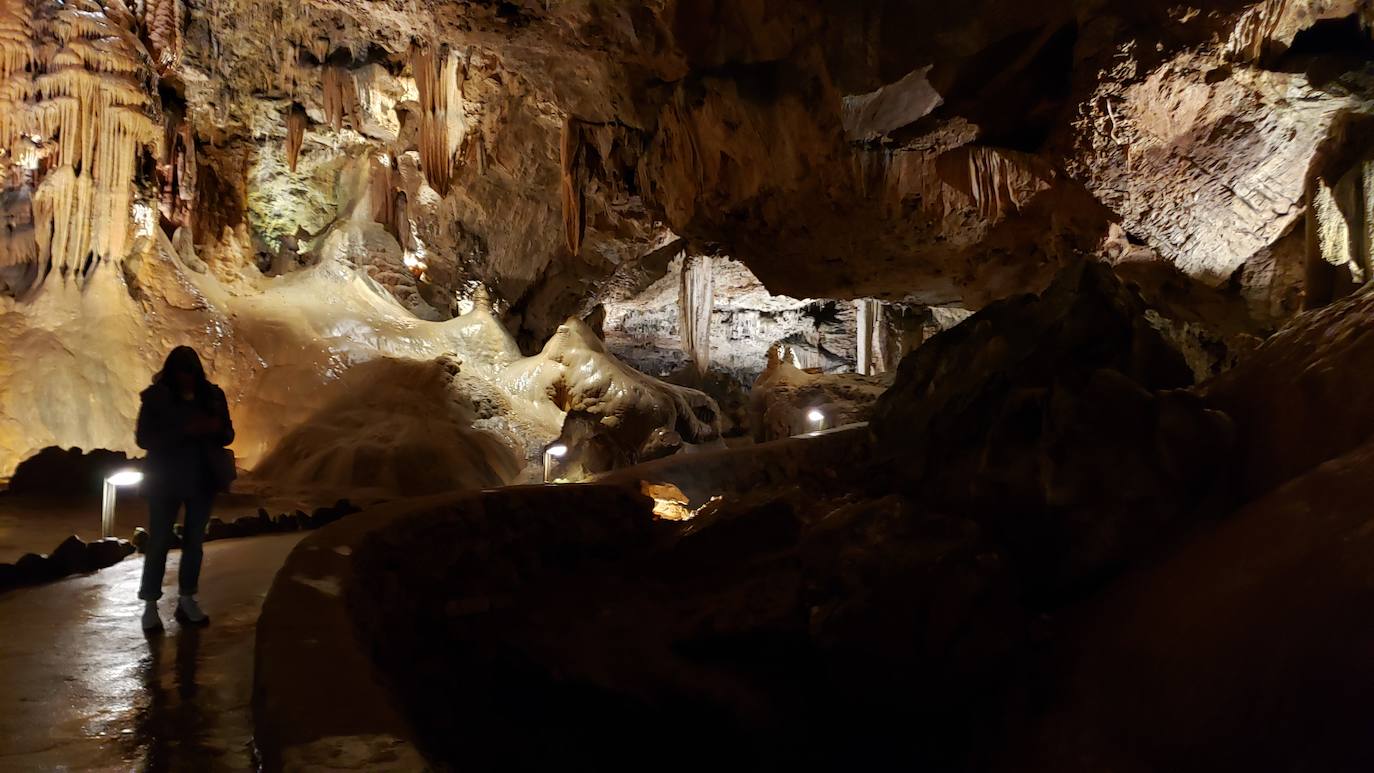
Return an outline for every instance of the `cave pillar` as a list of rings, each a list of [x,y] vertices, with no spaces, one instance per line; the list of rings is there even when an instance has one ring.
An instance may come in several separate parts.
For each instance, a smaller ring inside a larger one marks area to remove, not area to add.
[[[857,363],[856,372],[861,375],[879,375],[888,369],[888,346],[884,304],[880,300],[870,299],[856,300],[857,316]]]
[[[709,371],[711,359],[711,348],[710,339],[712,315],[714,310],[714,290],[711,258],[706,256],[686,257],[682,268],[679,302],[682,345],[690,364],[699,375],[705,375]]]

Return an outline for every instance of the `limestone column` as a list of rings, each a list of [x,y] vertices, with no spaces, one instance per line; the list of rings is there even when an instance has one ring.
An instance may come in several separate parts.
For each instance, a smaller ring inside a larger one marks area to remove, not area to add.
[[[881,301],[873,299],[862,299],[855,302],[857,311],[857,363],[856,372],[861,375],[878,375],[886,370],[885,352],[887,347],[884,306]]]
[[[711,324],[714,307],[714,291],[711,258],[706,256],[685,257],[681,277],[679,307],[682,345],[689,361],[699,375],[706,375],[710,369],[711,357]]]

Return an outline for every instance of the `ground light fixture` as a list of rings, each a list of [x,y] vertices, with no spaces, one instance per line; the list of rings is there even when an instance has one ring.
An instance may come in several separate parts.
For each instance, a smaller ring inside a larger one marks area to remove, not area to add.
[[[812,432],[819,432],[824,430],[826,426],[826,414],[819,409],[813,408],[808,412],[807,417]]]
[[[114,521],[117,492],[119,488],[135,486],[141,483],[144,478],[144,473],[134,470],[120,470],[106,477],[104,481],[102,500],[102,519],[101,524],[102,538],[114,537]]]
[[[547,448],[544,453],[544,480],[545,484],[553,482],[553,466],[556,459],[561,459],[567,455],[568,451],[568,447],[563,444],[556,444]]]

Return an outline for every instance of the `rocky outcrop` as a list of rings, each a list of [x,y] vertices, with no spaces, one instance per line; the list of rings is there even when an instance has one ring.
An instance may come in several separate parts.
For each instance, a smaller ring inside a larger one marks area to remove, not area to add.
[[[1116,565],[1183,520],[1223,479],[1224,461],[1233,441],[1230,420],[1223,414],[1206,409],[1199,398],[1183,390],[1193,379],[1182,357],[1145,321],[1143,305],[1103,266],[1089,264],[1065,271],[1045,294],[1000,301],[932,340],[903,362],[893,388],[879,400],[871,425],[902,487],[933,507],[971,515],[1013,546],[1034,584],[1046,589],[1070,587]]]
[[[931,764],[958,754],[946,733],[980,710],[978,697],[1024,636],[1024,616],[1012,603],[1005,566],[969,521],[920,514],[898,499],[850,502],[786,492],[762,492],[709,506],[688,522],[656,521],[638,489],[581,486],[493,492],[443,508],[421,506],[353,544],[341,591],[350,613],[364,648],[372,649],[397,696],[415,737],[437,765],[461,760],[475,768],[526,767],[559,757],[574,765],[593,760],[605,770],[629,769],[691,721],[710,732],[664,765],[683,771],[729,749],[733,758],[749,763],[860,760]],[[308,554],[300,551],[271,599],[263,636],[275,649],[293,628],[280,605],[316,582],[303,570]],[[311,698],[308,690],[293,698],[276,663],[260,670],[259,688],[278,706]],[[790,741],[801,728],[829,728],[804,747]],[[263,736],[299,735],[299,726],[272,725]],[[306,726],[330,723],[329,713],[314,717]]]
[[[1266,492],[1326,461],[1338,457],[1361,444],[1374,433],[1374,402],[1364,388],[1374,373],[1374,343],[1366,332],[1374,316],[1374,297],[1367,290],[1324,309],[1300,315],[1270,339],[1243,364],[1204,386],[1207,402],[1235,418],[1239,439],[1235,464],[1244,491],[1251,497]]]

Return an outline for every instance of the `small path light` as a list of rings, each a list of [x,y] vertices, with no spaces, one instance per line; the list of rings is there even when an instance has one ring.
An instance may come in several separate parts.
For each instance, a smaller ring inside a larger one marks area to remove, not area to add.
[[[808,412],[807,417],[811,427],[812,432],[822,432],[826,427],[826,415],[820,409],[814,408]]]
[[[566,445],[560,444],[556,444],[546,449],[544,456],[544,482],[547,484],[553,482],[553,467],[555,459],[560,459],[566,456],[568,449]]]
[[[120,470],[105,478],[102,499],[102,538],[114,537],[114,525],[115,507],[118,488],[136,486],[144,480],[144,473],[134,470]]]

